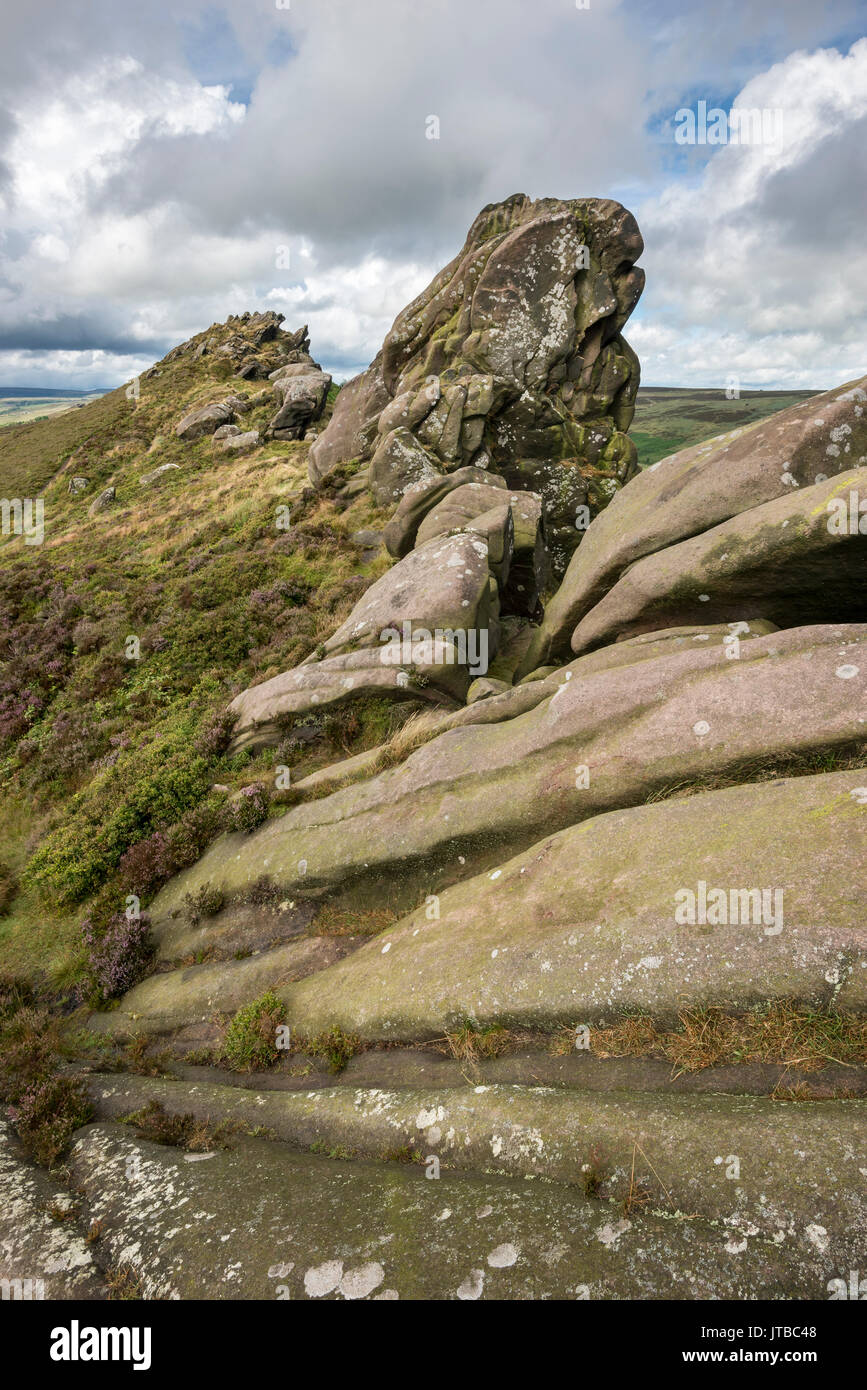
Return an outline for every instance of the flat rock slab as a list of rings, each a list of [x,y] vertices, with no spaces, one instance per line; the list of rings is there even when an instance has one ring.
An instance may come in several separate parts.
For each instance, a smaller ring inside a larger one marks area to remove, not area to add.
[[[839,1265],[856,1267],[867,1235],[867,1182],[862,1173],[867,1102],[779,1103],[763,1097],[637,1095],[626,1092],[583,1094],[564,1089],[483,1085],[446,1089],[315,1089],[308,1092],[258,1092],[143,1077],[93,1077],[92,1094],[100,1116],[116,1118],[156,1098],[168,1112],[231,1120],[243,1127],[266,1126],[277,1139],[307,1150],[313,1144],[366,1158],[384,1158],[401,1150],[438,1158],[444,1171],[473,1171],[580,1186],[588,1164],[597,1172],[602,1197],[620,1207],[636,1183],[653,1211],[673,1217],[712,1221],[718,1230],[720,1253],[729,1242],[745,1251],[752,1240],[767,1241],[809,1260],[818,1253],[827,1257],[828,1279]],[[737,1176],[726,1173],[730,1155],[737,1157]]]
[[[618,1009],[639,1009],[673,1022],[684,1007],[717,1006],[738,1012],[768,1000],[792,999],[815,1005],[867,1009],[867,935],[859,868],[867,850],[867,769],[737,787],[603,815],[552,836],[502,866],[443,892],[434,921],[426,904],[341,963],[285,992],[293,1023],[313,1033],[333,1024],[372,1039],[433,1037],[470,1019],[481,1025],[549,1027],[610,1020]],[[716,906],[701,911],[702,883],[705,899],[720,893]]]
[[[518,688],[513,698],[538,704],[514,718],[453,728],[431,740],[398,766],[311,803],[299,805],[247,836],[234,835],[217,840],[198,863],[164,887],[151,909],[155,921],[182,904],[184,895],[210,881],[236,896],[266,872],[288,893],[341,889],[366,878],[381,885],[389,875],[410,903],[422,900],[426,893],[526,848],[548,834],[605,811],[642,803],[662,789],[741,768],[755,760],[853,746],[867,733],[867,629],[863,624],[792,629],[741,643],[739,660],[729,660],[721,647],[708,645],[576,678],[569,676]],[[513,699],[507,694],[480,703],[467,712],[473,721],[498,716],[497,704]],[[621,844],[621,857],[631,861],[635,848]]]
[[[69,1191],[44,1170],[33,1165],[24,1157],[7,1123],[0,1120],[0,1297],[4,1300],[89,1300],[107,1298],[107,1289],[82,1230],[75,1220],[64,1219],[64,1214],[74,1211],[78,1204]]]
[[[315,955],[313,938],[248,959],[156,974],[126,994],[119,1009],[93,1018],[92,1027],[113,1033],[170,1031],[253,999],[266,988],[278,988],[296,1027],[310,1036],[336,1026],[367,1039],[393,1041],[435,1037],[466,1022],[546,1029],[609,1020],[625,1009],[639,1009],[673,1022],[684,1007],[719,1007],[738,1012],[772,999],[867,1010],[867,940],[859,873],[867,847],[867,768],[735,787],[602,815],[549,837],[496,868],[454,886],[424,905],[332,965],[325,950]],[[642,855],[623,853],[629,845],[641,845]]]
[[[271,904],[234,903],[210,918],[202,918],[196,925],[191,922],[187,914],[179,913],[177,917],[159,924],[154,934],[157,942],[157,958],[159,962],[177,961],[202,952],[213,952],[222,956],[234,955],[238,951],[258,951],[281,944],[299,936],[309,929],[316,909],[312,901],[286,901]],[[299,961],[306,958],[307,948],[299,944]]]
[[[619,1207],[587,1200],[564,1186],[451,1174],[428,1180],[421,1169],[398,1164],[341,1163],[288,1151],[284,1145],[249,1138],[206,1159],[137,1140],[117,1125],[99,1124],[81,1130],[69,1161],[75,1180],[84,1186],[92,1215],[103,1223],[103,1243],[138,1275],[149,1297],[209,1299],[458,1300],[588,1299],[823,1298],[836,1266],[831,1253],[745,1238],[739,1250],[728,1234],[699,1221],[667,1222],[645,1214],[624,1218]]]
[[[124,996],[121,1008],[104,1014],[93,1014],[90,1021],[95,1031],[127,1036],[143,1033],[163,1033],[214,1020],[218,1015],[227,1015],[269,990],[284,988],[289,981],[301,979],[308,971],[325,969],[359,942],[359,938],[339,937],[308,937],[239,960],[231,959],[187,967],[153,975],[136,986]]]

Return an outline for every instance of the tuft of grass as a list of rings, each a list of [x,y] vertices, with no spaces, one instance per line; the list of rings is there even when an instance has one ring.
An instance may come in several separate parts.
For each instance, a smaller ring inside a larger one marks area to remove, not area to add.
[[[356,1156],[357,1151],[340,1144],[334,1145],[329,1145],[323,1141],[317,1140],[310,1144],[310,1153],[323,1155],[333,1160],[350,1161]]]
[[[145,1299],[146,1295],[144,1291],[143,1278],[128,1264],[109,1268],[106,1272],[105,1277],[106,1284],[109,1291],[108,1295],[109,1301],[137,1301]]]
[[[590,1030],[591,1054],[601,1057],[655,1056],[671,1062],[676,1074],[694,1072],[713,1066],[741,1063],[778,1063],[813,1071],[831,1063],[849,1066],[867,1066],[867,1018],[830,1009],[814,1008],[782,1000],[742,1014],[730,1014],[718,1008],[684,1010],[679,1016],[679,1028],[662,1030],[648,1015],[631,1015],[610,1028]],[[564,1055],[574,1048],[575,1030],[564,1029],[553,1039],[550,1050],[555,1055]]]
[[[600,1196],[601,1190],[605,1175],[597,1146],[592,1146],[587,1163],[582,1164],[581,1173],[581,1183],[585,1196],[589,1198],[596,1198]]]
[[[386,1161],[403,1163],[422,1164],[426,1161],[420,1151],[413,1148],[409,1143],[402,1146],[386,1151],[381,1157]]]
[[[444,1041],[451,1056],[457,1060],[473,1063],[497,1057],[507,1050],[511,1040],[510,1031],[501,1025],[494,1024],[481,1029],[469,1022],[452,1032],[446,1034]]]
[[[282,1000],[273,991],[269,991],[239,1010],[229,1025],[223,1043],[221,1060],[232,1070],[241,1072],[267,1069],[277,1061],[279,1054],[277,1043],[277,1030],[286,1018],[286,1007]]]
[[[344,1070],[349,1061],[362,1047],[361,1040],[353,1035],[348,1035],[335,1025],[329,1030],[297,1043],[297,1050],[325,1060],[333,1074],[338,1074]]]
[[[375,936],[392,927],[399,918],[399,914],[391,909],[354,910],[340,907],[334,904],[326,904],[317,914],[311,928],[311,933],[320,936],[350,936],[354,935]]]
[[[164,1074],[172,1054],[166,1049],[158,1053],[151,1053],[151,1041],[147,1036],[143,1035],[131,1039],[126,1045],[123,1056],[119,1063],[121,1068],[138,1075],[156,1076]]]
[[[412,753],[436,737],[446,713],[442,707],[414,711],[405,722],[381,747],[375,761],[365,775],[371,775],[397,765],[402,762]]]
[[[178,1147],[190,1152],[207,1152],[217,1148],[229,1148],[228,1137],[237,1132],[237,1126],[228,1121],[212,1126],[209,1120],[200,1120],[190,1113],[168,1113],[159,1101],[153,1100],[143,1108],[124,1117],[122,1122],[132,1125],[140,1138],[164,1145]]]

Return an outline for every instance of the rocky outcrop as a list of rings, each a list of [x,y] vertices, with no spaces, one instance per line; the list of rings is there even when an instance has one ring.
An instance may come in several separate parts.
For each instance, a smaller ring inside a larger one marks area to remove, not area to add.
[[[545,619],[527,655],[525,669],[568,654],[573,631],[630,566],[648,556],[718,528],[723,522],[785,497],[797,507],[798,494],[867,462],[867,377],[805,401],[758,424],[678,452],[645,470],[593,521],[558,590],[546,608]],[[756,600],[762,596],[761,584],[757,575]],[[753,605],[753,616],[760,614],[761,605]]]
[[[643,288],[643,272],[633,266],[643,247],[635,220],[618,204],[607,200],[533,201],[519,195],[480,212],[460,253],[397,318],[374,365],[342,392],[332,422],[310,451],[310,475],[315,484],[348,459],[372,460],[371,482],[380,505],[395,504],[426,470],[439,475],[470,465],[499,472],[512,488],[538,492],[544,501],[553,564],[563,565],[579,540],[584,507],[595,514],[636,471],[635,450],[625,433],[632,418],[639,364],[620,333]]]
[[[369,875],[396,877],[407,892],[468,876],[470,864],[484,867],[533,844],[544,835],[606,811],[638,804],[667,787],[745,769],[757,761],[854,748],[865,738],[863,684],[867,667],[867,627],[830,625],[784,631],[753,638],[736,648],[695,642],[671,654],[642,657],[642,648],[633,646],[620,666],[583,671],[583,657],[549,678],[512,692],[537,703],[516,718],[481,724],[466,723],[437,735],[399,766],[312,803],[296,807],[248,836],[217,841],[198,864],[167,887],[153,905],[156,917],[178,907],[184,894],[210,881],[221,883],[230,895],[240,893],[266,869],[285,892],[333,890]],[[466,710],[468,720],[498,701],[499,696]]]
[[[393,513],[384,533],[388,550],[401,562],[376,591],[400,593],[400,603],[376,611],[380,632],[396,623],[429,632],[458,629],[492,660],[500,647],[499,618],[538,619],[543,591],[551,573],[563,568],[587,521],[636,470],[634,447],[626,436],[638,383],[638,364],[619,334],[640,293],[644,275],[632,265],[643,247],[634,218],[616,203],[593,200],[566,203],[517,197],[483,211],[471,229],[463,251],[398,318],[372,367],[340,393],[331,423],[310,449],[310,477],[319,484],[347,462],[367,461],[363,476],[377,506]],[[239,747],[250,738],[249,709],[256,707],[257,743],[273,736],[280,718],[343,697],[328,671],[328,690],[296,671],[276,679],[267,692],[245,693],[234,704],[241,718]],[[273,374],[282,405],[268,432],[276,438],[298,438],[323,405],[330,379],[293,365]],[[432,540],[460,536],[474,572],[486,550],[487,601],[461,594],[459,613],[445,594],[439,570],[445,551]],[[329,657],[364,630],[363,646],[370,643],[365,599],[338,635],[324,644]],[[487,676],[487,666],[463,659],[461,681],[434,679],[435,688],[464,699],[474,678]],[[424,680],[442,662],[424,656]],[[393,681],[374,681],[385,695],[395,689]]]
[[[146,378],[165,365],[186,357],[193,363],[207,356],[218,362],[227,361],[234,375],[249,380],[268,378],[269,374],[290,363],[310,363],[307,325],[294,332],[286,332],[281,328],[285,316],[273,311],[229,315],[225,323],[215,324],[171,350],[159,365],[144,374]]]
[[[481,213],[461,254],[399,318],[370,369],[340,393],[332,420],[309,453],[316,511],[363,502],[345,531],[352,560],[395,561],[307,660],[234,698],[234,754],[297,741],[319,711],[370,698],[426,705],[421,718],[275,795],[269,818],[249,833],[226,833],[149,903],[157,968],[88,1026],[108,1038],[149,1040],[173,1075],[89,1075],[98,1124],[79,1133],[70,1166],[112,1254],[134,1248],[136,1271],[152,1296],[267,1296],[278,1278],[291,1297],[575,1297],[576,1280],[594,1296],[824,1297],[839,1270],[856,1269],[865,1229],[857,1140],[867,1086],[867,946],[861,888],[867,809],[867,609],[864,597],[867,473],[864,383],[852,383],[752,427],[679,453],[637,476],[627,430],[638,376],[621,330],[641,287],[638,228],[617,203],[511,200]],[[236,1137],[234,1149],[179,1156],[138,1139],[115,1122],[151,1101],[203,1123],[226,1120]],[[300,342],[298,359],[269,370],[279,407],[270,436],[301,439],[329,387]],[[235,1073],[229,1015],[264,1000],[262,1043],[280,1017],[292,1044],[263,1074]],[[442,1162],[444,1183],[410,1182],[404,1163]],[[227,420],[215,449],[243,448],[246,436]],[[146,1175],[140,1192],[120,1176],[134,1151]],[[194,1242],[178,1210],[192,1203],[205,1219]],[[510,1222],[480,1247],[479,1227],[505,1210]],[[593,1038],[594,1056],[577,1057],[578,1034]],[[342,1158],[325,1171],[308,1149]],[[583,535],[556,594],[548,590]],[[255,1126],[270,1142],[236,1138]],[[743,1166],[730,1184],[726,1154]]]
[[[225,437],[221,445],[221,453],[233,456],[248,453],[258,448],[261,441],[258,430],[239,432]]]

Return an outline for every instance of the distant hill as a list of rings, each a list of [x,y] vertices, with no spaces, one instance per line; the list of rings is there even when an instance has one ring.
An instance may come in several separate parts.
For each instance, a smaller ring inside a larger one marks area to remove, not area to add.
[[[680,449],[736,428],[753,423],[819,393],[812,390],[777,391],[743,390],[737,399],[727,400],[724,389],[708,389],[641,387],[638,392],[635,415],[629,434],[637,446],[640,465],[646,467]]]
[[[5,387],[0,385],[0,398],[28,399],[33,398],[91,398],[97,395],[104,394],[114,388],[106,387],[87,390],[40,388],[11,386]]]
[[[91,391],[19,387],[0,387],[0,427],[21,424],[82,407],[88,402],[98,399],[112,388],[96,388]]]

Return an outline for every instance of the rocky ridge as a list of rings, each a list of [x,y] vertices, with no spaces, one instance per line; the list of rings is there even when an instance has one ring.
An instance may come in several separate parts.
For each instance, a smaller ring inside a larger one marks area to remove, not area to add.
[[[515,198],[480,213],[460,254],[400,316],[369,371],[341,391],[331,423],[310,449],[310,479],[340,503],[365,488],[388,518],[383,537],[394,562],[306,661],[239,694],[230,707],[236,751],[264,758],[314,711],[386,699],[421,711],[400,736],[305,779],[259,828],[224,835],[150,903],[157,966],[113,1007],[89,1019],[117,1063],[72,1068],[87,1084],[98,1122],[78,1132],[68,1167],[113,1259],[128,1250],[146,1296],[378,1298],[819,1298],[864,1257],[867,1060],[861,1041],[867,1005],[867,944],[859,869],[867,842],[867,607],[867,377],[637,473],[627,430],[639,374],[620,332],[641,288],[639,231],[619,204]],[[199,1152],[174,1151],[117,1121],[146,1109],[235,1127]],[[231,1066],[223,1044],[245,1010],[261,1020],[270,1068]],[[693,1029],[702,1042],[678,1070],[660,1062]],[[153,1058],[154,1076],[122,1070],[128,1043]],[[189,908],[216,890],[216,906],[194,922]],[[392,920],[371,931],[368,915],[386,910]],[[272,1037],[282,1026],[292,1038],[283,1055]]]

